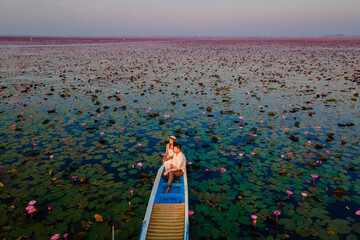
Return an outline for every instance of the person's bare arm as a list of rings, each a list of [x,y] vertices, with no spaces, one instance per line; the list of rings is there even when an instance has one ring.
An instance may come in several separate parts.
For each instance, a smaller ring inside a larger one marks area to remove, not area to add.
[[[165,156],[169,155],[168,154],[169,145],[171,144],[167,144],[166,147],[166,151]]]
[[[171,168],[163,174],[166,176],[169,172],[177,171],[181,169],[174,167],[172,168]]]

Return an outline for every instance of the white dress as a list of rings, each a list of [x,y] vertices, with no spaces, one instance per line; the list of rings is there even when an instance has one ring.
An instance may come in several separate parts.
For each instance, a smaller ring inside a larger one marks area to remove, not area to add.
[[[166,171],[170,169],[170,166],[172,162],[172,159],[169,160],[164,163],[165,167],[165,169]],[[174,155],[173,149],[170,149],[170,146],[168,149],[168,153],[167,158],[168,158]]]

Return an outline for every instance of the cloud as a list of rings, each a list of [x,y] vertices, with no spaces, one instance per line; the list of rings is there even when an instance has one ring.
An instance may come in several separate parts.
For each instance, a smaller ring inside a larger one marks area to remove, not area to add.
[[[360,1],[352,0],[337,1],[333,0],[305,0],[301,1],[287,0],[255,0],[251,1],[239,0],[225,0],[221,1],[209,0],[184,0],[180,1],[168,0],[133,0],[129,1],[119,0],[106,0],[102,1],[92,0],[19,0],[15,1],[5,0],[0,0],[0,34],[65,35],[100,36],[107,35],[157,35],[161,34],[168,35],[199,35],[216,36],[220,35],[235,36],[264,35],[287,36],[293,36],[341,33],[353,35],[360,34],[360,30],[357,23],[360,22],[360,16],[356,13],[360,6]]]

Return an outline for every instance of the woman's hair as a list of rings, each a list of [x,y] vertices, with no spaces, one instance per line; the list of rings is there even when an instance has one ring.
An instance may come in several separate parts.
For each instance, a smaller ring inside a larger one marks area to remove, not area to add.
[[[176,147],[180,149],[181,152],[182,149],[182,145],[178,143],[174,143],[174,149]]]

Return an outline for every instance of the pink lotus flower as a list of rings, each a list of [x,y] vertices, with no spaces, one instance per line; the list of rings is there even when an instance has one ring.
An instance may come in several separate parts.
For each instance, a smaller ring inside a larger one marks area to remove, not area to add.
[[[138,143],[139,148],[141,146],[143,145],[140,143]]]
[[[143,164],[140,162],[139,162],[136,164],[140,167],[142,167]]]
[[[81,124],[84,126],[87,124],[85,123]]]
[[[226,172],[226,169],[224,168],[219,169],[222,171],[220,172]]]
[[[330,154],[330,151],[327,151],[324,153],[329,154]]]
[[[49,211],[52,210],[53,207],[52,206],[48,206],[48,209]]]
[[[280,211],[276,210],[277,211],[274,211],[275,216],[276,214],[276,221],[278,224],[278,215],[282,214],[281,213]]]
[[[252,158],[255,154],[254,152],[251,152],[251,153]]]
[[[257,218],[257,216],[256,215],[252,215],[251,217],[252,219],[253,225],[256,226]]]
[[[307,194],[303,192],[301,195],[303,196],[303,202],[306,196],[307,198]]]
[[[72,176],[73,179],[76,180],[78,176]]]
[[[206,168],[205,171],[208,172],[210,170]]]
[[[188,165],[192,165],[192,162],[188,162]]]
[[[194,211],[190,210],[189,209],[188,213],[190,216],[194,214]]]
[[[36,200],[32,200],[27,204],[30,206],[32,206],[36,204]]]
[[[52,240],[56,240],[60,238],[60,234],[56,234],[54,235],[49,239]]]
[[[244,155],[241,153],[238,155],[241,157]]]
[[[354,213],[359,216],[360,216],[360,210],[358,210]]]
[[[311,174],[311,178],[312,176],[314,183],[314,187],[315,185],[315,179],[319,177],[317,176],[319,175]]]
[[[55,156],[53,155],[51,155],[50,158],[51,159]]]
[[[291,195],[294,193],[290,190],[285,191],[288,193],[288,200],[290,198],[290,194]]]
[[[68,233],[66,233],[62,236],[66,239],[67,239],[68,235]]]
[[[275,212],[274,210],[274,214],[277,216],[281,214],[281,212],[276,210]]]
[[[29,215],[30,214],[31,214],[35,212],[36,210],[34,206],[32,205],[30,205],[26,207],[25,209]]]
[[[199,137],[195,137],[196,141],[197,140],[201,139]]]

